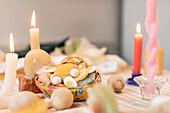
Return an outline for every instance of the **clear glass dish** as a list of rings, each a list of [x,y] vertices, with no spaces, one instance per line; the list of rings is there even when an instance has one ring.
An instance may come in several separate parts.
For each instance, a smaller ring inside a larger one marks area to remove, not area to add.
[[[147,101],[151,100],[160,95],[160,91],[162,87],[168,80],[168,79],[164,77],[160,77],[156,76],[155,77],[153,81],[147,80],[147,76],[138,76],[140,77],[135,77],[134,80],[139,86],[140,87],[141,95],[143,100],[147,100]]]

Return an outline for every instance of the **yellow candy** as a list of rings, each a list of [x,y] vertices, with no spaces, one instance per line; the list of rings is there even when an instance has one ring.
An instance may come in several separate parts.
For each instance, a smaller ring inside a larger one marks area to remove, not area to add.
[[[89,73],[89,71],[93,68],[91,67],[90,67],[86,69],[82,69],[80,72],[80,74],[76,79],[75,77],[76,82],[77,82],[86,78]]]
[[[74,78],[70,77],[66,77],[64,80],[64,84],[68,87],[77,87],[77,83]]]
[[[70,76],[70,71],[76,67],[73,66],[75,65],[71,63],[67,63],[65,64],[60,64],[56,66],[56,69],[54,74],[57,76],[61,77]]]

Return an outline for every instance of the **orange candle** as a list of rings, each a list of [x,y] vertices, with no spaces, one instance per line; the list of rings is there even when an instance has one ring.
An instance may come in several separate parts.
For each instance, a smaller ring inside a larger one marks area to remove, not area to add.
[[[142,51],[143,36],[143,34],[141,32],[141,27],[140,23],[137,23],[136,30],[137,33],[134,35],[135,39],[134,44],[135,42],[134,51],[134,55],[133,70],[133,74],[140,74],[141,65]]]

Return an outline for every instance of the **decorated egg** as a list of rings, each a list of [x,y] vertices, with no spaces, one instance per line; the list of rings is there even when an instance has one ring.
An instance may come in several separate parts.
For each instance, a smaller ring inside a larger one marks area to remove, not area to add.
[[[64,84],[68,87],[77,87],[77,83],[75,79],[71,77],[66,77],[64,80]]]
[[[86,66],[87,68],[89,66],[85,60],[79,57],[75,57],[71,56],[66,58],[61,62],[61,64],[70,63],[76,64],[79,65],[81,64]]]
[[[73,69],[70,71],[70,75],[73,77],[75,77],[79,75],[79,70],[77,69]]]

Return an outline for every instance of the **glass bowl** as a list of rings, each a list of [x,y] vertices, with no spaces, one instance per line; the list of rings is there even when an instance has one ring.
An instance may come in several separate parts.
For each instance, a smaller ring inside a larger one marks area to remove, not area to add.
[[[135,77],[134,80],[139,86],[140,87],[141,95],[143,100],[151,100],[160,95],[160,91],[162,87],[168,80],[168,79],[164,77],[160,77],[156,76],[155,77],[153,81],[147,80],[147,76],[146,75],[144,76]]]

